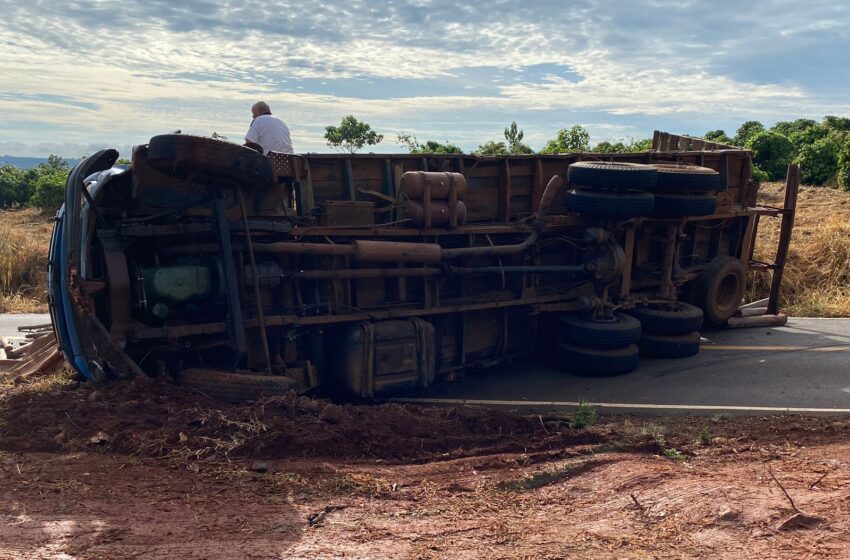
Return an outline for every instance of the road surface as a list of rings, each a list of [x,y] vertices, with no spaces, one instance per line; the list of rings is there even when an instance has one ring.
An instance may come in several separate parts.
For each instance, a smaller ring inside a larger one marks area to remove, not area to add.
[[[643,360],[637,371],[617,377],[589,377],[573,375],[541,365],[511,365],[468,375],[464,382],[437,385],[422,399],[410,399],[418,401],[474,404],[509,408],[527,412],[573,408],[579,400],[594,403],[597,408],[610,412],[620,411],[669,412],[673,410],[703,414],[729,413],[828,412],[850,414],[850,319],[791,318],[786,326],[774,328],[733,329],[703,333],[702,349],[697,356],[675,360]]]
[[[409,399],[418,402],[467,403],[529,411],[573,408],[579,400],[594,403],[601,411],[621,411],[719,413],[830,412],[850,414],[850,319],[791,318],[785,327],[740,329],[705,332],[701,352],[694,357],[675,360],[643,360],[637,371],[617,377],[590,377],[574,375],[538,364],[513,364],[469,374],[463,382],[439,384],[423,396]],[[0,337],[22,337],[16,327],[50,322],[47,314],[0,314]]]
[[[19,326],[30,326],[50,323],[50,318],[49,314],[0,314],[0,337],[10,339],[14,341],[25,339],[24,334],[17,330]]]

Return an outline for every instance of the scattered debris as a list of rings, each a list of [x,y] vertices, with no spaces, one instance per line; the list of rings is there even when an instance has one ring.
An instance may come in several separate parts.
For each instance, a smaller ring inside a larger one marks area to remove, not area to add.
[[[308,525],[314,527],[321,524],[325,518],[328,514],[334,511],[340,510],[345,508],[345,506],[334,505],[332,506],[326,506],[316,513],[312,514],[307,517]]]
[[[10,341],[0,338],[0,381],[13,382],[19,382],[31,378],[40,373],[51,373],[62,367],[63,360],[50,324],[43,325],[18,327],[20,332],[26,332],[27,343],[15,347]]]

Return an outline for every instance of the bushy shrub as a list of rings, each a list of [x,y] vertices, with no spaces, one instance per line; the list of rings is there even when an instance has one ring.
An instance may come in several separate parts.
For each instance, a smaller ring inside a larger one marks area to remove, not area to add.
[[[795,161],[801,166],[802,182],[809,184],[822,185],[835,176],[838,169],[838,159],[841,146],[836,136],[828,136],[812,143],[803,145]]]
[[[844,140],[839,150],[837,165],[837,173],[838,183],[841,188],[846,191],[850,191],[850,135],[844,139]]]
[[[32,193],[29,201],[31,205],[45,212],[53,212],[57,211],[64,201],[66,180],[68,175],[68,171],[63,169],[55,169],[53,170],[46,170],[39,174],[32,184]]]
[[[777,180],[785,178],[787,167],[792,161],[794,154],[794,147],[790,140],[785,136],[775,132],[762,131],[751,138],[746,146],[753,151],[753,160],[756,165],[767,173],[770,179]]]
[[[10,164],[7,164],[0,167],[0,208],[10,208],[14,206],[22,206],[29,200],[30,194],[30,184],[26,172]]]
[[[756,165],[753,166],[752,176],[753,180],[760,182],[766,182],[770,180],[770,176]]]
[[[706,140],[713,142],[730,145],[734,144],[734,140],[727,135],[724,130],[720,129],[707,132],[703,137]]]
[[[579,125],[575,125],[568,129],[563,129],[559,130],[555,138],[549,141],[545,147],[539,153],[548,154],[576,152],[588,151],[590,136],[587,130],[583,127]]]
[[[477,155],[508,155],[508,150],[506,144],[503,142],[490,141],[480,146],[473,153]]]

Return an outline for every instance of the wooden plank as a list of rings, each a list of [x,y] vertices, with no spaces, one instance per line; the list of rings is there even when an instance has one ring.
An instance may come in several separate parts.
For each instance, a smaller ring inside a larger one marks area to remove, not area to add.
[[[544,188],[543,181],[543,173],[542,160],[537,159],[534,166],[534,172],[532,181],[531,204],[531,212],[536,213],[539,209],[539,208]]]
[[[354,182],[351,158],[346,158],[344,162],[344,190],[346,198],[352,201],[356,199],[356,192],[354,186]]]
[[[741,253],[741,259],[746,262],[752,260],[754,252],[755,240],[757,236],[759,221],[759,214],[751,214],[747,220],[746,231],[742,242]]]
[[[502,159],[501,172],[499,187],[498,202],[498,216],[501,221],[506,222],[510,222],[510,207],[511,187],[510,164],[508,159]]]
[[[655,130],[653,133],[651,148],[651,150],[656,151],[660,150],[661,133],[659,130]]]
[[[781,326],[787,323],[787,316],[780,314],[769,314],[753,317],[733,317],[728,320],[727,326],[731,328],[765,327],[776,326]]]
[[[800,166],[792,163],[788,168],[786,180],[784,211],[781,218],[780,235],[775,262],[775,268],[773,275],[767,309],[769,315],[777,315],[779,306],[781,283],[787,258],[796,211],[797,198],[800,182]]]
[[[298,208],[300,216],[309,215],[313,209],[315,205],[311,167],[309,160],[305,160],[305,167],[306,173],[305,180],[300,182],[298,186]]]

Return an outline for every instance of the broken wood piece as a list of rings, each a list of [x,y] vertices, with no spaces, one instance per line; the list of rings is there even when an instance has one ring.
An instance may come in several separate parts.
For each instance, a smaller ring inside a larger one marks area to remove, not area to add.
[[[752,317],[733,317],[729,319],[728,326],[732,328],[763,327],[780,326],[787,324],[787,316],[783,314],[778,314],[776,315],[764,315]]]

